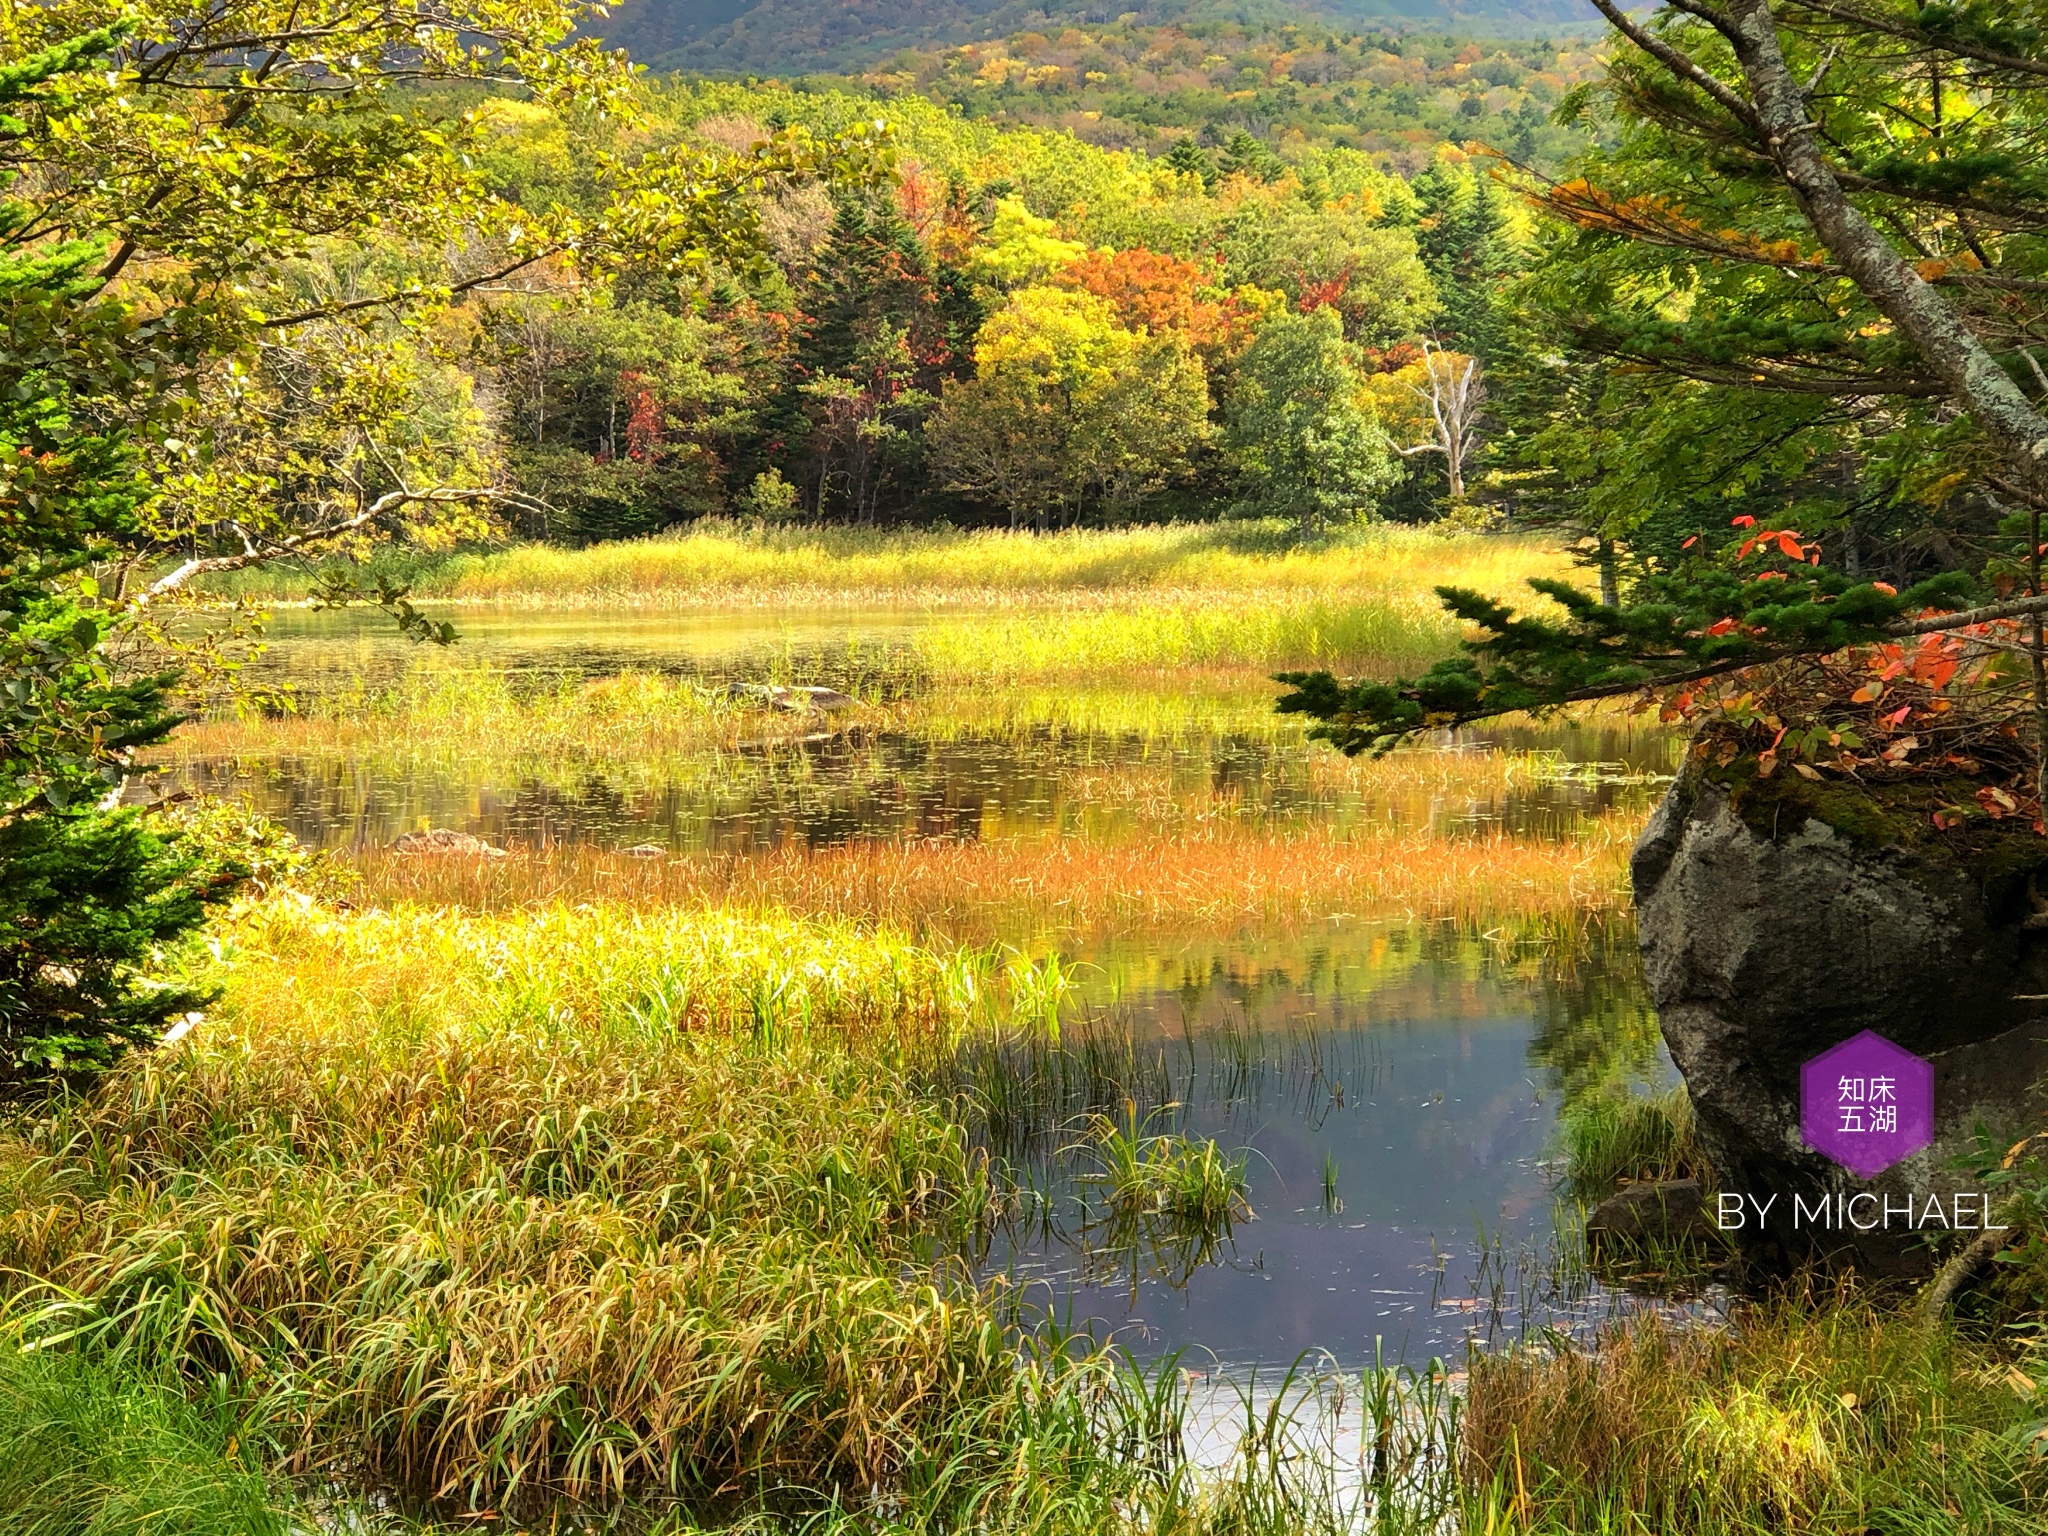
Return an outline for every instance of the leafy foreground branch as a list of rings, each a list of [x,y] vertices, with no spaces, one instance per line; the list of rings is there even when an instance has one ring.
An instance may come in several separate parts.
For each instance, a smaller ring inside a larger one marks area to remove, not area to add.
[[[1529,585],[1564,611],[1563,619],[1524,615],[1495,599],[1459,586],[1436,588],[1449,612],[1485,633],[1417,678],[1345,683],[1326,671],[1280,673],[1295,689],[1277,703],[1282,712],[1308,714],[1319,723],[1309,733],[1350,753],[1384,750],[1414,731],[1634,693],[1652,693],[1798,657],[1825,655],[1911,637],[1964,631],[1992,643],[1995,627],[2048,610],[2048,596],[1979,603],[1980,585],[1962,573],[1943,573],[1904,591],[1819,566],[1820,550],[1791,530],[1752,532],[1729,560],[1698,559],[1672,571],[1646,573],[1625,606],[1609,606],[1564,580],[1531,578]]]

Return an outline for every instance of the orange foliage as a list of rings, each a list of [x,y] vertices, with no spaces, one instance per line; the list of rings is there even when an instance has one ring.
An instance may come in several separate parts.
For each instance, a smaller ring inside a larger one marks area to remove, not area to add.
[[[1196,350],[1210,357],[1233,354],[1248,343],[1257,312],[1236,297],[1216,287],[1214,271],[1200,263],[1136,247],[1120,251],[1092,250],[1068,265],[1052,279],[1056,284],[1090,293],[1108,302],[1125,328],[1182,333]]]
[[[1568,923],[1625,906],[1626,862],[1643,817],[1632,807],[1577,821],[1553,836],[1494,830],[1459,836],[1383,825],[1349,834],[1318,827],[1276,831],[1220,826],[1189,833],[1151,832],[1108,843],[1065,837],[948,841],[861,841],[826,848],[792,844],[748,856],[694,854],[648,860],[586,846],[560,846],[496,860],[406,857],[369,849],[352,860],[363,881],[351,897],[366,906],[406,901],[494,910],[561,900],[608,898],[653,905],[730,905],[868,922],[957,941],[1225,931],[1348,916]]]
[[[1775,266],[1819,268],[1827,265],[1825,256],[1805,252],[1792,240],[1763,241],[1741,230],[1711,231],[1666,200],[1655,196],[1619,197],[1581,178],[1559,182],[1533,200],[1580,227],[1627,234],[1661,244],[1699,251],[1712,255]]]

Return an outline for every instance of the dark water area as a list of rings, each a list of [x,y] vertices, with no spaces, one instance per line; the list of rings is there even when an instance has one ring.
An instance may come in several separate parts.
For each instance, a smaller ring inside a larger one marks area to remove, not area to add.
[[[1645,1001],[1632,935],[1623,927],[1563,953],[1549,947],[1494,944],[1445,927],[1389,926],[1337,931],[1282,954],[1214,953],[1160,966],[1131,986],[1107,955],[1103,977],[1125,981],[1117,1000],[1078,1028],[1107,1033],[1131,1082],[1111,1083],[1096,1111],[1141,1131],[1171,1130],[1246,1153],[1249,1212],[1209,1254],[1169,1243],[1110,1245],[1088,1230],[1086,1156],[1073,1157],[1082,1117],[1072,1113],[1021,1163],[1042,1215],[1011,1223],[981,1269],[1018,1286],[1028,1308],[1153,1360],[1179,1352],[1189,1368],[1281,1371],[1312,1351],[1351,1371],[1375,1361],[1460,1360],[1467,1341],[1493,1345],[1540,1327],[1578,1327],[1612,1302],[1574,1263],[1554,1195],[1560,1111],[1573,1094],[1658,1089],[1674,1080]]]
[[[1102,942],[1067,958],[1077,982],[1065,1040],[1114,1039],[1131,1080],[1092,1085],[1095,1101],[1057,1104],[1017,1166],[1034,1192],[1036,1220],[1012,1220],[979,1265],[1035,1315],[1116,1339],[1143,1359],[1281,1370],[1312,1350],[1353,1369],[1377,1357],[1414,1363],[1585,1315],[1602,1297],[1562,1265],[1553,1192],[1560,1108],[1576,1093],[1647,1090],[1670,1081],[1626,923],[1569,945],[1515,944],[1445,926],[1338,918],[1281,932]],[[417,826],[455,827],[511,849],[656,844],[678,856],[876,841],[1063,837],[1097,841],[1221,817],[1273,830],[1395,827],[1457,838],[1503,830],[1545,838],[1612,810],[1647,813],[1677,752],[1668,734],[1601,723],[1461,734],[1438,748],[1540,754],[1547,765],[1502,794],[1359,786],[1319,765],[1298,721],[1275,719],[1263,698],[1189,699],[1155,676],[1107,680],[1127,709],[1091,709],[1085,722],[950,716],[938,689],[897,662],[923,614],[552,615],[464,613],[465,665],[537,687],[626,671],[659,671],[700,681],[810,681],[914,702],[882,724],[656,761],[635,756],[630,742],[588,741],[573,762],[528,763],[490,750],[409,753],[402,738],[364,756],[226,757],[185,764],[186,784],[248,800],[318,847],[369,850]],[[1246,1157],[1249,1215],[1196,1264],[1184,1254],[1105,1250],[1088,1232],[1072,1160],[1058,1156],[1091,1112],[1203,1139]],[[263,666],[310,697],[397,685],[412,668],[446,664],[396,641],[381,617],[282,614]]]

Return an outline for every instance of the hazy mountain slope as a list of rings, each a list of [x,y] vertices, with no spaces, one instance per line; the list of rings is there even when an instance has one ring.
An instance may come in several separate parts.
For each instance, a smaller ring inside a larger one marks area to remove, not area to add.
[[[1250,25],[1302,21],[1317,26],[1406,24],[1490,34],[1513,34],[1563,24],[1587,24],[1593,13],[1584,0],[1334,0],[1296,5],[1280,0],[1156,0],[1150,4],[1045,5],[1041,0],[619,0],[607,24],[590,29],[652,66],[789,75],[842,69],[871,63],[902,47],[975,41],[1035,29],[1101,25],[1125,18],[1139,25],[1227,21]]]

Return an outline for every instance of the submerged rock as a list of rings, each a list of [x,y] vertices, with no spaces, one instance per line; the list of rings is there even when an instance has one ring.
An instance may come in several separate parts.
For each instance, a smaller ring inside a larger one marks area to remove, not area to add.
[[[1702,739],[1641,837],[1631,865],[1646,977],[1667,1046],[1688,1087],[1700,1140],[1722,1191],[1777,1202],[1760,1227],[1752,1210],[1731,1237],[1751,1260],[1777,1270],[1818,1258],[1891,1274],[1923,1274],[1932,1266],[1925,1233],[1898,1219],[1889,1230],[1791,1222],[1792,1199],[1825,1191],[1920,1199],[1982,1189],[1980,1180],[1954,1163],[1974,1150],[1980,1124],[1999,1150],[2042,1123],[2048,1108],[2048,935],[2037,916],[2048,842],[2017,818],[1937,831],[1932,809],[1974,795],[1975,785],[1922,778],[1875,788],[1831,777],[1815,783],[1787,770],[1764,779],[1752,758],[1734,758]],[[1807,1148],[1800,1127],[1800,1066],[1866,1028],[1931,1061],[1935,1069],[1934,1142],[1867,1182]]]
[[[427,829],[400,835],[391,846],[394,853],[407,856],[429,856],[460,855],[493,859],[509,857],[507,852],[474,835],[448,829]]]
[[[1708,1211],[1700,1182],[1692,1178],[1630,1184],[1600,1203],[1586,1218],[1586,1232],[1593,1243],[1667,1244],[1712,1242],[1716,1236],[1714,1219]]]

